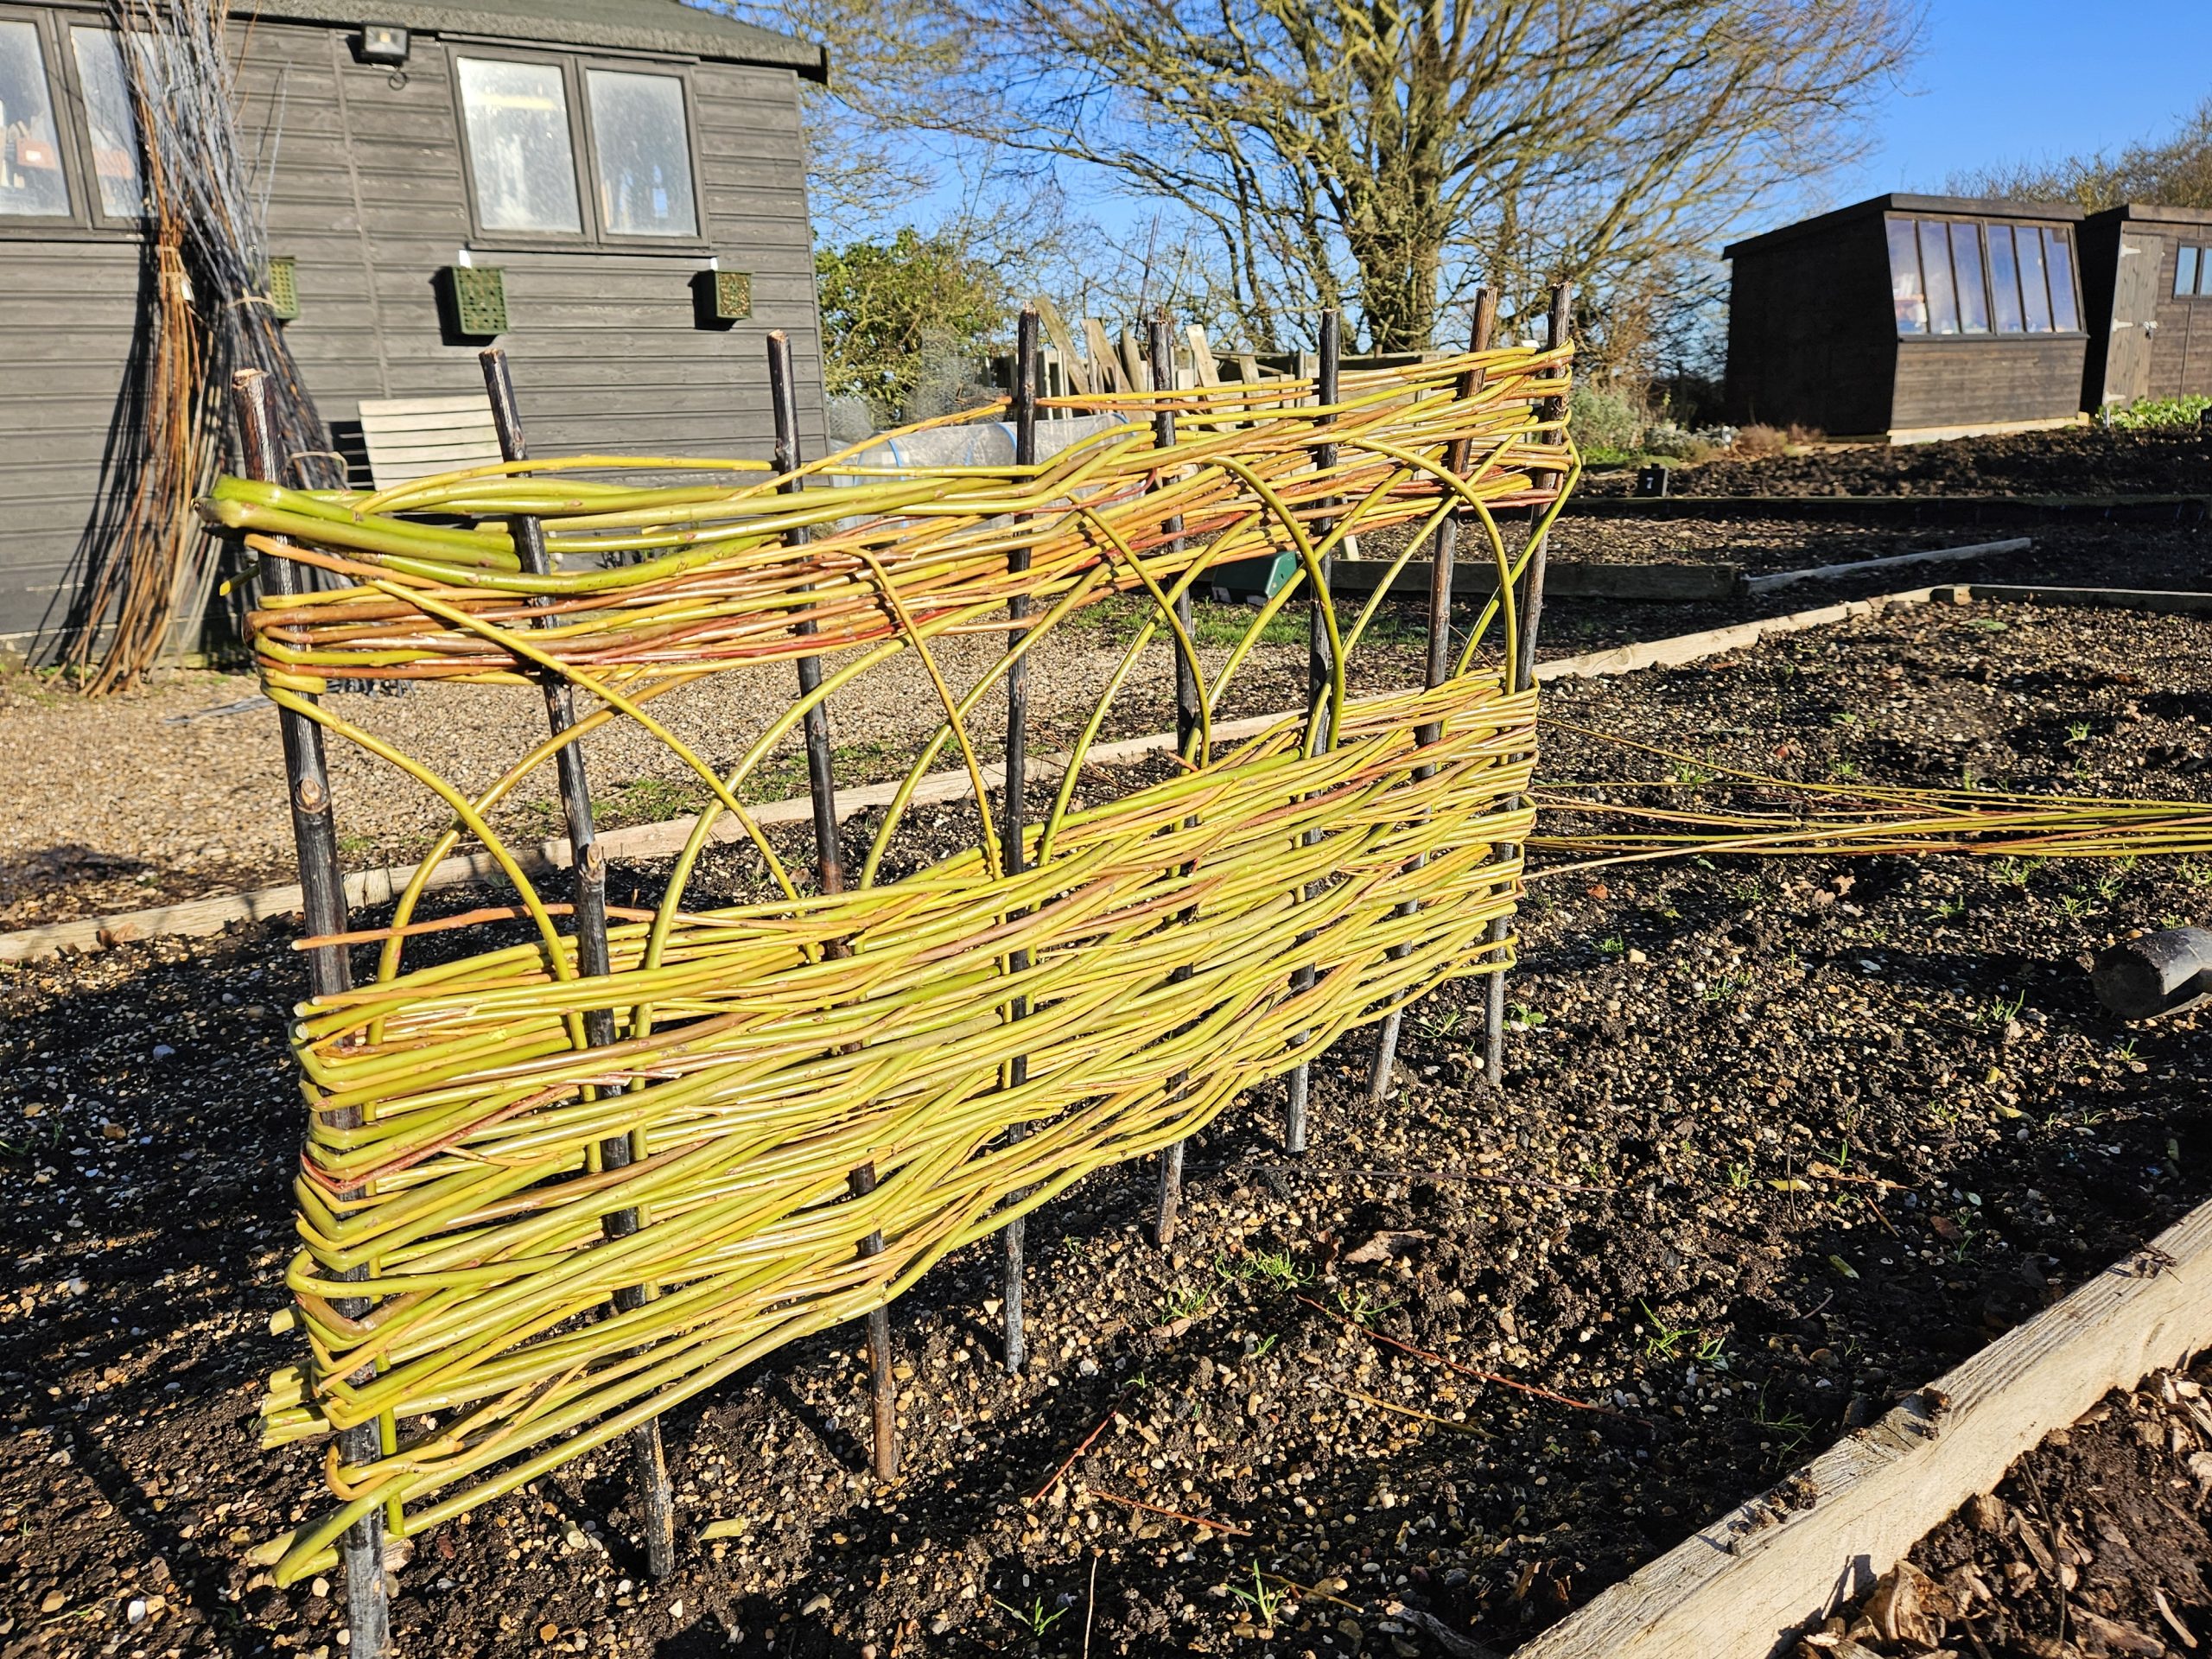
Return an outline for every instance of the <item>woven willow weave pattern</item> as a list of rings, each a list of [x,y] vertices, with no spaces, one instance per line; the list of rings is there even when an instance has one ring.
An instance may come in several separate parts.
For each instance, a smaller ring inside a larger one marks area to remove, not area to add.
[[[1456,632],[1457,668],[1432,688],[1351,700],[1344,669],[1388,588],[1348,623],[1326,607],[1330,671],[1312,706],[1217,741],[1216,715],[1270,620],[1306,599],[1346,537],[1402,526],[1400,565],[1454,515],[1468,559],[1515,575],[1501,511],[1556,512],[1573,474],[1560,421],[1567,353],[1518,348],[1345,378],[1335,407],[1314,408],[1309,382],[1102,399],[1129,421],[1034,468],[944,468],[790,494],[741,463],[568,459],[423,480],[378,497],[331,497],[227,480],[206,510],[261,552],[321,565],[345,585],[264,603],[253,634],[270,696],[440,794],[454,817],[397,907],[373,982],[304,1005],[295,1038],[312,1112],[297,1199],[305,1245],[288,1274],[310,1357],[274,1379],[264,1412],[272,1443],[377,1422],[386,1454],[349,1465],[328,1446],[329,1511],[264,1552],[287,1582],[328,1566],[342,1527],[375,1505],[404,1535],[488,1500],[701,1392],[781,1344],[880,1306],[938,1261],[1096,1170],[1160,1149],[1206,1124],[1244,1090],[1450,977],[1503,967],[1511,941],[1487,937],[1519,894],[1536,707],[1489,664],[1514,632],[1510,585]],[[805,697],[719,772],[655,719],[653,700],[709,673],[817,654],[826,701],[868,696],[870,670],[911,653],[943,706],[849,890],[828,893],[744,810],[746,781],[802,721]],[[586,732],[632,720],[671,746],[714,794],[650,916],[612,929],[610,975],[579,976],[575,938],[489,821],[518,782]],[[316,701],[330,676],[573,686],[582,718],[472,795]],[[1020,873],[1007,872],[998,758],[976,725],[1017,656],[1117,594],[1149,606],[1071,753],[1035,763]],[[1085,758],[1157,639],[1196,662],[1173,602],[1227,563],[1290,550],[1300,569],[1198,684],[1199,717],[1173,770],[1111,781]],[[537,938],[423,967],[405,960],[423,878],[466,836],[500,859]],[[895,880],[880,880],[912,790],[944,766],[966,773],[976,845]],[[685,893],[718,821],[734,816],[761,861],[766,901],[693,909]],[[1018,645],[963,686],[931,654],[954,636],[1006,638],[1012,598],[1032,601]],[[548,530],[556,574],[524,575],[509,524],[526,513]],[[741,474],[690,487],[638,487],[611,477],[619,464]],[[588,1047],[585,1014],[613,1010],[615,1040]],[[1174,409],[1177,443],[1155,448],[1147,416]],[[638,1285],[651,1300],[615,1313],[613,1293]],[[847,1176],[866,1164],[879,1184],[855,1198]],[[611,1237],[607,1217],[633,1210],[638,1230]]]

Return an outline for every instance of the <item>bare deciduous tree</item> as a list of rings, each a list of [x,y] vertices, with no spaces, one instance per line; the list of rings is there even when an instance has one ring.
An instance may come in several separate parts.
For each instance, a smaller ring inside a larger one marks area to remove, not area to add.
[[[1587,282],[1705,245],[1763,191],[1849,159],[1868,99],[1912,49],[1919,22],[1912,0],[949,0],[931,38],[960,47],[933,99],[899,112],[915,124],[1097,166],[1131,193],[1173,201],[1216,238],[1247,329],[1262,343],[1288,332],[1293,312],[1356,302],[1374,350],[1427,346],[1440,312],[1478,277],[1523,299],[1553,280]]]

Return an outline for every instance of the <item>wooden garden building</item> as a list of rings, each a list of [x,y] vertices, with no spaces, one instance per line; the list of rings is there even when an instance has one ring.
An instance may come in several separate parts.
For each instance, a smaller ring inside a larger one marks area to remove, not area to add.
[[[2089,216],[2080,226],[2084,296],[2090,335],[2083,396],[2085,408],[2190,395],[2212,396],[2212,211],[2128,204]]]
[[[293,353],[340,450],[363,463],[362,415],[417,403],[483,396],[476,348],[494,335],[507,347],[535,450],[767,455],[771,432],[763,334],[788,330],[800,367],[803,435],[822,442],[818,329],[800,116],[800,82],[825,76],[822,49],[676,0],[458,0],[454,3],[233,0],[241,137],[266,187],[273,294]],[[110,12],[88,0],[0,0],[0,647],[33,651],[60,624],[99,515],[105,457],[133,412],[126,389],[154,280],[143,230],[140,149]],[[385,447],[388,469],[410,464],[403,441]]]
[[[1732,421],[1813,427],[1833,437],[1885,436],[1898,442],[2067,423],[2079,419],[2089,345],[2079,264],[2080,210],[2059,205],[1891,194],[1729,245],[1732,272],[1726,399]]]

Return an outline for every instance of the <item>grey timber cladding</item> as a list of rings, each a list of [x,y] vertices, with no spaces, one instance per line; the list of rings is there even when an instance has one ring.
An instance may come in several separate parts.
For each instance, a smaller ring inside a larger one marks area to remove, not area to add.
[[[823,73],[819,49],[667,0],[510,0],[478,9],[377,5],[372,19],[416,29],[404,73],[355,61],[352,42],[364,13],[279,1],[232,29],[241,48],[241,124],[248,151],[274,156],[269,207],[271,252],[295,257],[301,314],[286,335],[326,423],[351,423],[361,399],[480,393],[475,343],[442,337],[434,274],[461,258],[504,270],[511,332],[504,337],[534,452],[769,457],[772,443],[764,335],[788,331],[800,371],[802,437],[811,454],[823,443],[819,346],[798,82]],[[143,241],[130,229],[15,226],[0,216],[0,639],[32,646],[61,620],[116,423],[141,303]],[[701,233],[690,238],[601,239],[479,234],[474,220],[454,83],[455,55],[513,58],[563,67],[575,99],[587,67],[677,75],[689,113]],[[711,257],[752,275],[753,315],[726,330],[697,327],[690,282]],[[66,54],[66,24],[100,22],[98,10],[0,1],[0,22],[36,18]],[[77,119],[67,85],[56,87],[65,119]]]

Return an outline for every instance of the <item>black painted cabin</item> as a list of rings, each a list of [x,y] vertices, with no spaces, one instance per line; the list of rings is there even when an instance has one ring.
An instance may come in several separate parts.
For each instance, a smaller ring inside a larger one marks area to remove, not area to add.
[[[1732,422],[1809,426],[1834,437],[1880,437],[1902,442],[2063,424],[2079,420],[2091,340],[2082,294],[2082,212],[2063,205],[1891,194],[1732,245],[1726,401]]]

